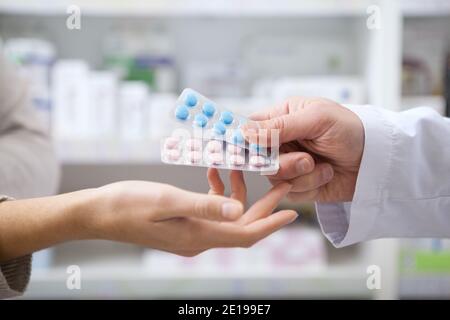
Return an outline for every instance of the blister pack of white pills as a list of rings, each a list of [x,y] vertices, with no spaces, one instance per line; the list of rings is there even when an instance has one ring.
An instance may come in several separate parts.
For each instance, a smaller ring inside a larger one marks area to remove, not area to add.
[[[175,106],[170,115],[173,119],[174,127],[170,135],[161,140],[161,159],[164,163],[181,165],[196,166],[259,172],[263,174],[275,174],[279,168],[278,133],[275,129],[268,133],[258,129],[258,134],[245,138],[241,129],[242,125],[251,123],[253,128],[257,129],[257,124],[250,121],[246,118],[230,111],[219,107],[216,103],[191,89],[184,89],[176,102]]]

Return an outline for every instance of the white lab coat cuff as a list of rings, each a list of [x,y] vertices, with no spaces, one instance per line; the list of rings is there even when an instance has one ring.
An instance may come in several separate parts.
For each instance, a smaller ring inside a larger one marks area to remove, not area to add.
[[[316,209],[319,222],[323,232],[335,247],[342,247],[366,240],[372,229],[379,213],[381,194],[386,183],[390,168],[393,149],[393,125],[381,110],[370,106],[348,106],[346,107],[358,115],[364,126],[365,144],[353,199],[351,203],[316,203]]]

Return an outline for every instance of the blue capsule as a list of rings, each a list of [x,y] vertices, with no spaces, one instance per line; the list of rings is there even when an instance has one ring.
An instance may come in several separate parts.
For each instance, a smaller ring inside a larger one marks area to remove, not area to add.
[[[196,116],[195,114],[194,121],[195,125],[199,127],[205,127],[208,121],[208,119],[205,115],[201,114],[197,114]]]
[[[224,135],[226,131],[226,127],[225,126],[222,122],[216,122],[213,127],[213,129],[215,133],[220,135]]]
[[[234,119],[233,113],[229,111],[223,111],[221,114],[220,120],[225,124],[228,125],[232,123]]]
[[[202,108],[203,114],[209,118],[213,117],[214,114],[216,110],[216,108],[214,104],[210,102],[205,102]]]
[[[236,144],[243,144],[245,140],[244,141],[244,136],[242,134],[241,130],[236,130],[233,132],[232,139],[233,143]]]
[[[187,119],[189,115],[189,111],[187,107],[183,105],[181,105],[176,108],[175,113],[176,118],[180,120],[185,120]]]
[[[188,93],[185,97],[185,103],[187,107],[191,107],[191,108],[195,106],[196,105],[198,101],[197,96],[193,93]]]

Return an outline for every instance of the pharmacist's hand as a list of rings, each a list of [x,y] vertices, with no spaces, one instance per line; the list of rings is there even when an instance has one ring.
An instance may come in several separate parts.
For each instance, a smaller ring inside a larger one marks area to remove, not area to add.
[[[261,128],[280,130],[280,169],[276,175],[268,178],[274,186],[282,181],[287,181],[294,186],[288,195],[289,199],[296,201],[340,202],[352,200],[363,151],[364,147],[364,130],[363,125],[358,116],[344,107],[330,100],[319,98],[307,98],[298,97],[290,99],[279,105],[262,112],[254,114],[251,118],[257,122]],[[251,125],[244,127],[245,132],[248,137],[255,135],[253,128]]]
[[[125,181],[108,185],[94,190],[91,208],[87,213],[91,218],[93,237],[137,244],[186,256],[192,256],[214,247],[247,247],[270,234],[294,219],[297,214],[288,212],[269,219],[261,219],[250,224],[243,225],[229,221],[239,221],[243,213],[243,204],[238,200],[217,195],[200,194],[187,191],[168,185],[141,181]],[[288,188],[284,187],[278,191],[279,197],[267,199],[266,210],[288,192]]]

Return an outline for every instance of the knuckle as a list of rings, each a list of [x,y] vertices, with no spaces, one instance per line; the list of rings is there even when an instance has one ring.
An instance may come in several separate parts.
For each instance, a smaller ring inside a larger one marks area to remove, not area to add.
[[[301,105],[304,98],[299,96],[292,96],[287,99],[283,106],[284,110],[284,111],[286,114],[290,113],[294,113],[297,109]]]
[[[313,107],[316,110],[324,109],[328,108],[331,104],[334,104],[334,102],[328,99],[320,97],[309,97],[305,102],[305,106]]]
[[[316,174],[313,180],[314,187],[317,188],[322,185],[328,182],[325,176],[324,171],[323,169]]]
[[[210,206],[206,200],[201,198],[199,198],[195,200],[194,211],[195,211],[195,215],[200,218],[207,218],[209,214],[213,211],[212,208],[214,206]]]
[[[283,117],[278,117],[273,119],[272,118],[273,124],[273,128],[280,129],[278,130],[283,130],[285,128],[285,124],[284,119]]]
[[[327,183],[331,180],[334,175],[334,171],[332,167],[326,164],[321,166],[316,178],[317,180],[317,187],[318,187]]]

